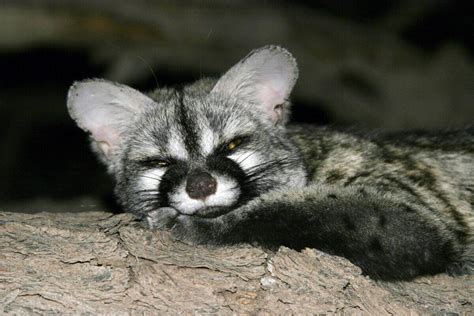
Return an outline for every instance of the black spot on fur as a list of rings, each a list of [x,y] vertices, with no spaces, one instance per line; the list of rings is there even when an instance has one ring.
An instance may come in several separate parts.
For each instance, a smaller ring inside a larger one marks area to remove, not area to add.
[[[333,183],[344,178],[344,172],[343,172],[340,170],[335,169],[330,171],[329,171],[327,176],[326,179],[329,183]]]
[[[383,227],[381,228],[385,227],[385,226],[387,222],[387,220],[385,216],[383,215],[382,214],[379,218],[379,223],[380,227]]]
[[[368,195],[367,191],[363,188],[359,188],[361,189],[358,189],[359,194],[364,197],[366,197]]]
[[[167,170],[162,177],[158,188],[159,196],[160,206],[169,206],[168,194],[172,191],[181,183],[188,172],[188,168],[185,162],[176,161],[174,165]]]
[[[371,174],[371,172],[367,171],[363,171],[353,176],[348,178],[344,184],[344,186],[347,186],[353,183],[360,178],[365,178],[370,176]]]
[[[408,213],[414,213],[417,211],[411,207],[407,205],[403,205],[402,204],[401,209]]]
[[[383,250],[383,248],[381,244],[379,239],[375,237],[370,241],[370,249],[371,249],[376,252],[382,252]]]
[[[424,170],[418,169],[416,170],[411,170],[411,171],[407,173],[408,178],[415,183],[422,186],[432,186],[436,183],[436,178],[434,174],[428,170]]]
[[[347,230],[354,231],[356,228],[356,226],[353,220],[347,215],[345,215],[342,219],[344,223],[344,225]]]
[[[338,199],[338,197],[334,194],[329,194],[327,197],[331,199]]]

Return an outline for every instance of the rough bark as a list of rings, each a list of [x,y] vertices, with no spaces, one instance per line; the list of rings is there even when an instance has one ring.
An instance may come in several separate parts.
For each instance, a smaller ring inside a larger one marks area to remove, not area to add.
[[[411,313],[458,313],[468,314],[473,312],[474,276],[452,278],[444,274],[431,277],[422,277],[411,282],[381,283],[362,276],[359,269],[343,258],[328,255],[313,249],[306,249],[301,252],[282,247],[275,253],[248,245],[221,247],[193,246],[174,240],[165,232],[148,230],[135,221],[130,214],[114,215],[106,212],[44,213],[33,214],[0,212],[0,312],[7,314],[62,314],[66,313],[155,314],[159,312],[174,313],[291,313],[295,314],[320,313],[406,314]]]

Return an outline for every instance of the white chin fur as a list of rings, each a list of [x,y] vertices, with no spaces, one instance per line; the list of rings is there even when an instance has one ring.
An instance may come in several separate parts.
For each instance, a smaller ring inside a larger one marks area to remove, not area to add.
[[[185,189],[185,183],[182,183],[169,197],[170,205],[181,213],[190,215],[193,214],[201,209],[208,207],[229,206],[236,202],[240,194],[240,190],[236,181],[223,176],[212,175],[217,181],[217,188],[215,193],[209,196],[204,200],[190,198]]]

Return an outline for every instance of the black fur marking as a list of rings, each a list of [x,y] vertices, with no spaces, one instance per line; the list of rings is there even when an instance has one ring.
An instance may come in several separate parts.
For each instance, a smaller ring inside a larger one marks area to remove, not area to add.
[[[182,91],[179,95],[179,101],[177,109],[178,111],[178,116],[179,124],[182,128],[184,144],[189,153],[196,156],[199,155],[200,150],[199,146],[198,137],[196,130],[196,125],[195,118],[189,115],[185,106],[184,94]]]
[[[427,170],[423,170],[417,169],[419,170],[414,170],[407,173],[408,178],[416,184],[422,186],[434,186],[436,182],[436,178],[435,177],[432,173]]]
[[[446,206],[446,210],[449,211],[452,216],[457,223],[458,227],[462,227],[464,230],[457,229],[453,229],[458,239],[462,243],[466,242],[467,237],[468,225],[461,214],[457,210],[450,202],[449,198],[446,195],[433,185],[428,187],[435,195],[438,199],[442,201]]]
[[[158,156],[160,157],[150,157],[137,161],[136,163],[141,166],[147,169],[152,168],[160,167],[160,162],[165,162],[169,165],[173,165],[176,161],[172,158],[164,157]]]
[[[383,252],[383,248],[379,239],[375,237],[371,239],[370,244],[370,249],[371,249],[375,252]]]
[[[413,147],[418,149],[443,151],[448,152],[458,152],[463,151],[467,153],[474,153],[474,125],[461,130],[447,130],[434,132],[432,131],[411,131],[404,133],[396,132],[398,133],[388,133],[383,135],[377,142],[380,144],[387,144],[400,146]]]
[[[348,216],[350,215],[345,214],[342,219],[344,223],[344,225],[346,229],[352,231],[356,230],[356,226],[354,221]]]
[[[359,188],[358,191],[359,194],[364,197],[368,196],[368,195],[367,191],[363,188]]]
[[[344,178],[344,172],[340,170],[335,169],[329,171],[327,177],[326,176],[326,181],[329,183],[333,183],[338,181]]]
[[[187,176],[188,170],[186,163],[178,161],[165,172],[161,178],[159,185],[158,192],[159,201],[161,207],[170,206],[169,203],[168,194],[174,190],[183,180]]]
[[[408,213],[416,213],[417,211],[413,208],[408,205],[404,204],[401,205],[402,210],[403,210]]]
[[[207,158],[207,167],[212,170],[218,173],[229,177],[236,180],[241,191],[239,201],[235,204],[240,205],[247,202],[253,198],[258,195],[256,188],[253,184],[248,182],[248,178],[246,174],[238,164],[234,161],[221,154],[213,154]]]
[[[409,185],[405,183],[401,180],[391,176],[388,175],[384,178],[389,181],[391,185],[393,185],[403,191],[410,194],[412,196],[417,200],[417,202],[434,212],[430,205],[428,205],[416,191]]]
[[[343,185],[346,186],[353,184],[354,182],[360,178],[368,177],[373,173],[369,171],[363,171],[351,177],[349,177]]]
[[[460,243],[464,243],[467,237],[468,226],[463,217],[451,203],[449,199],[444,192],[441,191],[437,185],[436,178],[427,166],[422,169],[409,154],[397,155],[389,150],[386,146],[381,146],[382,152],[384,156],[389,156],[396,157],[397,161],[403,164],[408,172],[408,179],[412,181],[412,184],[405,184],[403,181],[390,176],[385,177],[398,186],[403,190],[414,196],[419,204],[421,204],[435,214],[436,212],[413,188],[414,186],[419,185],[424,187],[431,191],[435,197],[441,201],[445,205],[445,209],[450,212],[450,213],[459,226],[463,228],[463,230],[457,229],[453,229]],[[420,132],[420,135],[427,137],[424,141],[422,138],[412,138],[413,133],[407,136],[413,141],[421,142],[416,145],[427,145],[432,140],[437,145],[436,139],[431,135],[424,132]],[[434,147],[432,149],[451,151],[450,143],[447,143],[446,146]],[[468,129],[465,131],[473,134],[474,128]],[[474,145],[473,141],[467,141],[468,144]],[[438,139],[442,143],[444,139]]]

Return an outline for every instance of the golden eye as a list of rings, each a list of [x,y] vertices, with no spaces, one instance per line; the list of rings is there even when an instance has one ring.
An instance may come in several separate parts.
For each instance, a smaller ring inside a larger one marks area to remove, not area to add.
[[[233,150],[242,143],[242,139],[241,138],[237,138],[233,140],[227,144],[227,149],[229,150]]]

